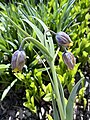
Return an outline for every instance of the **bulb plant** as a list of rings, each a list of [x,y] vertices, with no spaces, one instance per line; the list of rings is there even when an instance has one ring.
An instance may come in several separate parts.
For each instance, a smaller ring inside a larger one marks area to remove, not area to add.
[[[23,66],[24,66],[25,62],[26,55],[25,55],[24,51],[20,50],[22,47],[22,50],[26,41],[28,42],[32,42],[41,52],[44,56],[47,61],[52,73],[52,75],[51,76],[48,70],[47,70],[50,76],[50,78],[52,86],[53,91],[52,94],[53,114],[54,120],[73,120],[73,105],[76,94],[78,87],[80,84],[83,78],[77,82],[77,83],[73,88],[70,94],[67,104],[66,105],[65,100],[64,91],[62,85],[59,79],[58,79],[55,67],[55,59],[57,54],[57,50],[55,54],[53,39],[51,38],[53,37],[48,37],[46,40],[46,36],[28,19],[23,19],[23,21],[30,25],[36,33],[37,37],[38,35],[38,40],[37,40],[29,35],[28,33],[21,28],[13,21],[6,15],[2,13],[1,13],[4,17],[8,19],[16,28],[26,36],[27,37],[23,39],[21,43],[20,49],[15,52],[12,57],[12,61],[11,63],[13,70],[22,70]],[[65,50],[63,54],[63,58],[65,63],[69,69],[73,69],[73,68],[75,64],[75,57],[71,54],[73,53],[67,52],[66,48],[67,49],[70,46],[71,40],[69,36],[65,33],[64,32],[60,32],[58,33],[60,34],[56,33],[56,39],[60,46],[64,46],[63,47]],[[48,27],[44,24],[44,22],[39,19],[40,18],[34,17],[40,24],[41,22],[41,24],[45,31],[47,35],[51,35],[49,29],[48,31]],[[23,55],[22,56],[22,57],[19,56]],[[57,108],[56,106],[57,103]],[[49,32],[46,32],[47,31]]]
[[[31,42],[40,50],[46,59],[51,69],[52,74],[52,78],[50,75],[50,78],[52,85],[53,92],[52,93],[53,112],[54,114],[54,120],[60,120],[58,119],[65,120],[73,120],[73,105],[76,94],[78,87],[80,84],[82,80],[82,79],[76,84],[72,90],[68,100],[67,105],[65,102],[65,98],[64,93],[61,82],[58,79],[55,67],[55,58],[57,54],[57,52],[55,53],[54,49],[54,45],[52,37],[49,37],[47,42],[46,38],[39,29],[37,30],[36,26],[33,28],[38,36],[38,30],[41,34],[39,35],[43,36],[43,41],[39,36],[39,41],[32,37],[22,29],[13,21],[8,17],[9,16],[3,15],[7,18],[14,24],[16,28],[20,30],[22,33],[26,35],[26,38],[22,40],[20,48],[24,47],[24,45],[26,41]],[[57,34],[56,35],[57,43],[58,41],[59,45],[64,47],[65,51],[63,54],[63,59],[65,63],[69,69],[73,69],[73,68],[75,64],[75,58],[72,53],[66,51],[66,47],[67,48],[70,46],[71,40],[69,36],[66,33],[62,32],[60,33],[59,31],[59,34]],[[16,69],[17,67],[17,63],[16,65],[17,61],[19,65],[21,58],[19,60],[19,56],[23,52],[18,50],[18,55],[15,55],[16,51],[13,55],[12,57],[12,61],[14,58],[15,57],[17,57],[15,62],[16,67],[14,66],[13,68],[13,61],[12,63],[12,68]],[[43,27],[44,27],[45,31],[49,31],[47,33],[47,35],[50,35],[50,33],[47,26],[39,19],[38,18],[34,18],[41,23],[42,23]],[[21,70],[25,62],[24,63],[25,57],[25,53],[22,59],[22,63],[19,69]],[[24,18],[24,21],[31,25],[31,22],[27,19],[26,21]],[[57,103],[57,108],[56,106]],[[58,35],[58,37],[57,36]]]

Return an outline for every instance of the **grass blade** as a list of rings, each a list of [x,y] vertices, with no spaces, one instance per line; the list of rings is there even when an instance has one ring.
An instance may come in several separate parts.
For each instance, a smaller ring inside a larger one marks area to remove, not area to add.
[[[10,85],[10,86],[7,87],[4,91],[1,98],[1,101],[3,101],[3,100],[6,96],[10,90],[12,86],[13,88],[14,84],[18,81],[17,80],[16,78]]]
[[[66,120],[73,120],[73,107],[74,101],[77,91],[78,88],[81,82],[84,78],[81,78],[73,88],[69,97],[68,102],[66,108]]]
[[[5,18],[9,19],[12,24],[18,29],[26,36],[27,36],[26,39],[29,39],[38,49],[42,52],[44,56],[47,56],[45,57],[51,61],[53,59],[49,52],[46,48],[45,46],[44,46],[38,41],[34,38],[33,37],[29,37],[31,36],[25,31],[21,28],[12,20],[6,15],[4,13],[0,12]]]
[[[27,19],[23,19],[23,21],[24,21],[30,25],[36,33],[36,34],[38,37],[41,43],[44,45],[44,37],[42,33],[37,27],[37,26],[34,25],[31,21]]]
[[[48,48],[52,56],[54,56],[54,46],[52,37],[48,37],[49,47]],[[48,31],[47,33],[48,36],[51,36],[50,32],[47,30],[49,30],[48,28],[43,21],[36,17],[32,16],[34,18],[40,22],[40,23],[43,27],[46,33],[46,31]]]

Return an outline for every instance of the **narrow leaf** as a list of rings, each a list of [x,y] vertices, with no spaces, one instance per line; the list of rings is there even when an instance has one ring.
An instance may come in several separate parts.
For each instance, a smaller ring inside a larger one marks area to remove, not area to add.
[[[48,30],[49,30],[48,27],[45,25],[45,23],[41,20],[39,18],[36,17],[32,17],[35,18],[36,20],[38,20],[43,27],[46,33],[47,32],[47,35],[51,37],[48,37],[48,42],[49,42],[49,45],[50,47],[49,47],[49,50],[52,56],[54,56],[54,43],[53,43],[53,39],[52,39],[50,32]],[[48,32],[47,31],[48,31]]]
[[[15,49],[17,49],[17,46],[12,42],[8,40],[5,40]]]
[[[41,29],[36,28],[38,27],[34,25],[31,21],[27,19],[23,19],[23,21],[24,21],[30,25],[36,33],[36,34],[38,37],[41,43],[44,45],[44,38],[43,33],[39,30]]]
[[[32,37],[30,37],[30,35],[25,31],[21,28],[12,20],[6,15],[4,13],[0,12],[5,18],[9,19],[11,23],[25,35],[26,35],[28,39],[30,39],[31,42],[44,54],[44,57],[45,55],[47,59],[52,60],[52,58],[50,54],[46,48],[45,46],[44,46],[38,41]]]
[[[9,68],[10,64],[6,65],[4,64],[0,64],[0,71],[5,69],[8,68]]]
[[[0,44],[0,49],[7,52],[7,50],[5,46]]]
[[[10,90],[12,86],[13,88],[14,84],[18,81],[17,80],[16,78],[10,85],[10,86],[7,87],[4,91],[1,98],[1,101],[3,101],[3,100],[6,96]]]
[[[75,98],[77,91],[78,88],[82,80],[84,80],[84,78],[81,78],[77,83],[72,90],[70,95],[68,101],[66,108],[66,120],[73,120],[73,106]]]
[[[62,14],[59,24],[58,31],[64,30],[63,29],[66,25],[66,24],[69,19],[67,18],[69,18],[69,14],[71,10],[71,6],[73,5],[76,0],[67,0],[67,2],[62,13]]]
[[[0,2],[0,8],[4,10],[5,10],[5,6]]]
[[[66,106],[65,101],[63,88],[61,83],[59,79],[58,78],[58,82],[59,86],[58,84],[59,91],[61,98],[62,105],[63,107],[65,117],[66,115]]]
[[[56,105],[56,101],[53,95],[52,94],[52,98],[53,110],[54,120],[60,120],[60,116]]]

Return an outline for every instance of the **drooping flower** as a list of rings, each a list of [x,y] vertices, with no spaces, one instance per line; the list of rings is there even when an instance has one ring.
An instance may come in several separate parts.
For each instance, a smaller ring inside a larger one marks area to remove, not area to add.
[[[74,67],[76,62],[76,58],[74,56],[71,52],[64,52],[62,56],[64,61],[64,62],[71,71]]]
[[[58,45],[66,47],[66,48],[72,46],[72,42],[69,36],[69,35],[64,32],[59,32],[56,34],[56,38]]]
[[[26,56],[25,52],[22,50],[18,50],[14,52],[12,56],[11,63],[12,68],[13,72],[22,71],[24,64],[25,64]]]

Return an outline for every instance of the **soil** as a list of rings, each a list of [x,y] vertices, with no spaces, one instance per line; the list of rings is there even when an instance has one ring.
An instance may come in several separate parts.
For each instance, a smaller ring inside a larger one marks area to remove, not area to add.
[[[37,116],[28,109],[23,106],[23,102],[24,102],[22,98],[23,98],[25,94],[24,93],[26,92],[22,92],[24,91],[20,89],[20,91],[19,89],[16,93],[14,90],[10,90],[10,91],[7,96],[3,101],[3,102],[0,103],[0,120],[38,120]]]
[[[47,111],[49,112],[50,110],[51,109],[51,112],[52,110],[52,106],[49,106],[51,105],[44,102],[43,106],[42,104],[43,107],[41,107],[41,112],[40,109],[38,115],[33,113],[28,109],[23,106],[23,104],[24,100],[21,98],[25,97],[25,92],[21,89],[16,92],[15,91],[11,89],[7,96],[6,97],[3,101],[4,102],[0,102],[0,120],[47,120],[45,115]],[[85,95],[85,97],[87,101],[86,107],[84,110],[84,106],[83,101],[76,101],[76,105],[74,107],[74,120],[90,120],[90,85],[88,85]],[[49,109],[46,108],[50,108],[50,109]],[[42,112],[44,111],[44,113]],[[43,116],[42,114],[43,113]]]
[[[40,106],[37,111],[37,114],[36,114],[32,112],[27,108],[23,106],[23,104],[25,101],[26,100],[22,98],[25,98],[25,90],[20,88],[20,89],[16,91],[12,88],[8,94],[2,102],[0,102],[0,120],[47,120],[46,113],[51,114],[52,114],[52,108],[51,103],[46,102],[42,100],[40,103]]]
[[[37,114],[32,113],[30,110],[23,106],[23,104],[25,101],[26,100],[22,98],[25,98],[25,89],[23,88],[18,89],[20,90],[15,90],[13,87],[9,92],[8,94],[2,102],[0,102],[0,120],[48,120],[46,116],[46,113],[51,114],[51,116],[53,111],[51,103],[48,103],[44,101],[41,101],[40,104],[39,108],[37,112]],[[85,98],[87,102],[85,108],[84,106],[84,102],[82,98],[80,101],[78,100],[75,101],[74,110],[74,116],[73,120],[90,120],[90,71],[90,66],[87,67],[89,67],[86,71],[87,64],[86,66],[83,70],[82,70],[86,80],[85,84],[86,90],[84,95],[84,99]],[[77,72],[76,77],[76,83],[79,79],[79,75]],[[69,95],[67,89],[65,93],[68,98]]]

